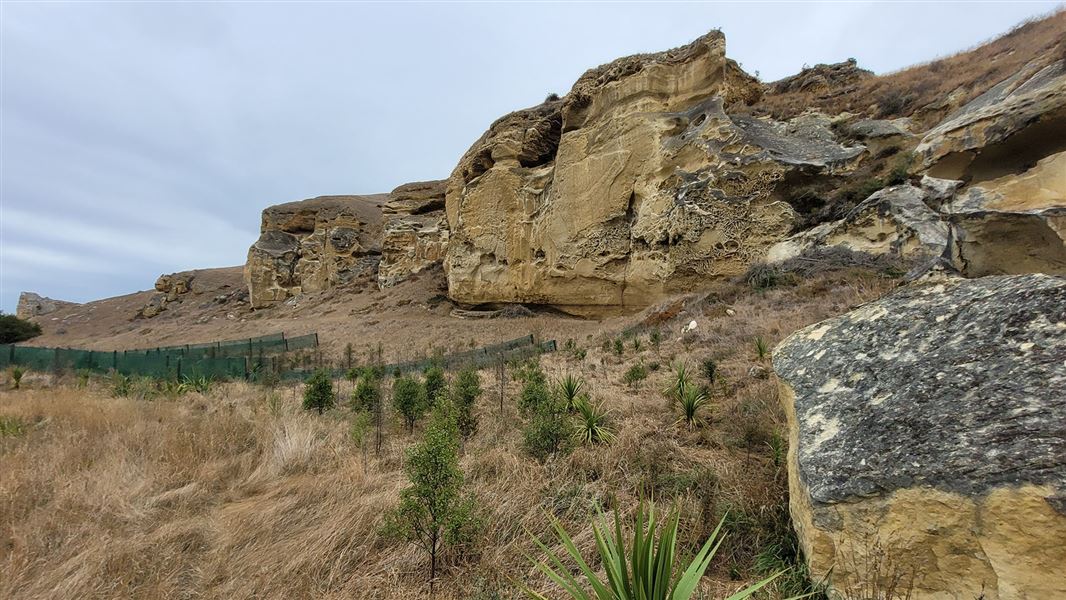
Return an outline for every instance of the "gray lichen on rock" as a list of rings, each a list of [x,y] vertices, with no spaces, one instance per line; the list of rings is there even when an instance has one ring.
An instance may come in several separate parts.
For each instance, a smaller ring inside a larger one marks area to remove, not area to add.
[[[1049,484],[1066,491],[1066,279],[1039,275],[959,280],[903,290],[883,300],[797,332],[781,344],[774,353],[774,368],[794,391],[796,416],[799,427],[798,462],[801,476],[816,503],[835,503],[921,485],[974,496],[995,487],[1022,484]]]

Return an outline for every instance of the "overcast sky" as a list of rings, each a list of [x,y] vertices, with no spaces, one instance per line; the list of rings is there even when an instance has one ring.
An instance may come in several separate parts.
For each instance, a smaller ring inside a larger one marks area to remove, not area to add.
[[[61,299],[84,301],[150,288],[158,274],[187,269],[241,264],[257,233],[260,209],[272,204],[327,194],[386,192],[404,182],[447,177],[460,156],[494,119],[512,110],[539,103],[548,92],[565,93],[583,70],[624,55],[676,47],[718,26],[727,34],[727,54],[768,81],[792,74],[804,65],[856,57],[862,66],[881,73],[970,47],[1029,17],[1055,9],[1054,2],[961,4],[863,3],[493,4],[221,3],[14,3],[0,1],[0,215],[0,309],[13,313],[20,290],[30,290]]]

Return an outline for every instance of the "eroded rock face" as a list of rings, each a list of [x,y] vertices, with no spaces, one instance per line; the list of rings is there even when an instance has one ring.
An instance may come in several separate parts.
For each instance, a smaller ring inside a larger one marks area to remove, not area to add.
[[[912,260],[937,257],[945,253],[948,247],[948,226],[937,212],[927,204],[931,194],[924,189],[909,185],[901,185],[883,189],[875,193],[849,213],[843,220],[821,225],[791,237],[771,247],[767,255],[768,262],[778,262],[792,258],[807,250],[821,246],[837,246],[873,254],[889,254]]]
[[[18,303],[16,309],[16,317],[23,319],[30,319],[34,317],[50,314],[61,308],[72,306],[77,303],[74,303],[48,298],[32,292],[22,292],[19,297]]]
[[[859,68],[855,59],[849,59],[845,62],[830,64],[821,64],[805,68],[798,74],[773,82],[769,86],[772,92],[778,94],[797,92],[820,93],[830,92],[847,93],[858,83],[875,75],[871,71]]]
[[[627,57],[586,72],[566,97],[506,116],[494,123],[464,156],[447,182],[446,207],[450,239],[445,263],[451,298],[463,303],[514,302],[551,304],[575,312],[590,312],[599,307],[645,306],[670,293],[701,285],[709,278],[739,274],[791,231],[796,214],[792,207],[774,194],[789,172],[846,173],[864,148],[837,144],[827,116],[805,115],[786,123],[727,113],[724,106],[756,99],[763,88],[725,57],[724,37],[715,31],[678,50]]]
[[[1066,61],[1060,60],[1044,66],[1042,61],[1035,62],[964,106],[960,110],[926,133],[916,150],[931,176],[963,180],[974,183],[1023,171],[1038,160],[1055,153],[1066,151]]]
[[[326,196],[274,206],[263,210],[261,236],[249,251],[245,271],[252,307],[259,308],[271,305],[303,292],[321,291],[374,272],[381,253],[381,211],[382,195],[370,196]]]
[[[397,284],[412,275],[443,261],[448,242],[448,229],[444,210],[446,181],[435,181],[411,183],[400,186],[391,192],[383,210],[384,220],[381,261],[378,267],[378,284],[382,289]]]
[[[1066,439],[1066,280],[1054,276],[1027,275],[952,280],[938,284],[905,288],[884,299],[795,333],[774,349],[773,364],[779,376],[790,427],[790,506],[795,525],[816,581],[832,569],[831,586],[837,592],[896,573],[913,582],[915,599],[968,598],[1002,599],[1066,597],[1066,578],[1060,577],[1066,557]],[[884,567],[866,570],[879,559]]]

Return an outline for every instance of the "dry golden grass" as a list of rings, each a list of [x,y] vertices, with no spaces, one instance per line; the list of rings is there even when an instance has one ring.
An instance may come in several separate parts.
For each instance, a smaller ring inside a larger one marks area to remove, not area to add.
[[[889,118],[912,115],[918,110],[941,102],[958,90],[959,95],[947,109],[960,106],[1017,72],[1029,62],[1042,57],[1048,62],[1066,57],[1066,10],[1060,9],[1047,16],[1022,23],[1003,35],[971,49],[901,70],[865,80],[857,84],[854,90],[844,94],[835,89],[825,93],[793,92],[781,94],[768,94],[757,105],[777,118],[789,118],[811,108],[830,114],[845,112],[868,112],[872,105],[879,105],[880,111],[872,116]],[[946,115],[943,109],[929,110],[928,118],[939,119]]]
[[[414,598],[428,595],[425,558],[412,546],[383,539],[379,531],[383,512],[395,504],[405,481],[401,469],[403,450],[416,440],[391,423],[382,455],[362,451],[349,437],[349,412],[340,408],[319,417],[299,410],[299,389],[279,388],[277,410],[266,400],[270,391],[242,383],[222,384],[208,394],[146,401],[111,397],[103,381],[83,389],[37,377],[24,390],[0,392],[0,416],[23,423],[22,433],[0,437],[0,598]],[[772,344],[798,328],[883,294],[895,284],[860,271],[821,274],[796,286],[759,293],[733,286],[689,303],[686,311],[661,326],[665,341],[656,349],[645,334],[639,354],[629,345],[621,358],[600,349],[600,335],[577,341],[589,351],[583,361],[561,352],[543,357],[543,369],[554,378],[570,372],[587,379],[594,399],[609,406],[617,440],[610,446],[585,447],[541,465],[524,454],[515,399],[519,386],[509,381],[501,414],[493,370],[483,371],[479,432],[463,448],[462,468],[486,520],[484,534],[475,556],[452,557],[437,588],[439,598],[517,598],[516,581],[551,590],[525,556],[538,554],[527,532],[549,538],[549,513],[559,518],[585,550],[593,548],[590,520],[597,508],[630,510],[641,493],[683,506],[683,547],[694,549],[727,509],[733,516],[730,540],[702,584],[707,598],[723,595],[756,578],[751,559],[773,535],[787,501],[782,469],[767,445],[782,429],[775,379],[748,373],[757,364],[753,339],[759,335]],[[687,360],[694,369],[707,356],[716,358],[722,375],[707,422],[694,430],[681,426],[661,395],[671,363]],[[621,382],[624,371],[638,361],[661,366],[634,390]],[[699,331],[679,341],[679,326],[695,318]]]

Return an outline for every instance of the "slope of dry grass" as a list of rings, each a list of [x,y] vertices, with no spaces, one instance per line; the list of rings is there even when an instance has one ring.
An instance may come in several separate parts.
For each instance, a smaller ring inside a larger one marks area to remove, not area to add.
[[[830,114],[845,112],[870,112],[871,106],[879,107],[871,116],[889,118],[914,115],[929,120],[941,119],[949,111],[976,97],[996,84],[1014,74],[1031,61],[1040,59],[1048,62],[1066,57],[1066,10],[1060,9],[1045,17],[1027,21],[1013,28],[1007,33],[974,48],[898,71],[860,81],[850,91],[832,90],[822,93],[794,92],[766,95],[757,106],[778,118],[789,118],[811,108]],[[915,111],[928,107],[927,115],[915,115]]]
[[[245,383],[223,384],[204,395],[191,393],[175,399],[138,400],[112,397],[104,380],[84,388],[38,376],[25,379],[25,390],[0,392],[0,418],[21,424],[0,438],[0,597],[11,598],[333,598],[410,598],[428,595],[425,560],[414,547],[384,539],[379,532],[382,513],[394,504],[405,481],[401,471],[403,450],[416,440],[391,423],[381,455],[358,446],[349,435],[351,413],[339,408],[320,417],[299,410],[299,388],[262,389]],[[629,339],[622,357],[600,346],[621,334],[622,326],[577,337],[575,345],[588,351],[584,359],[562,352],[542,357],[543,368],[553,379],[569,372],[587,379],[594,399],[609,406],[617,440],[610,446],[585,447],[540,465],[521,450],[521,420],[515,407],[518,385],[509,380],[501,412],[493,370],[482,372],[479,433],[463,447],[462,467],[487,524],[473,556],[452,557],[437,589],[439,598],[516,598],[515,581],[551,590],[524,556],[537,553],[527,531],[548,538],[548,514],[557,516],[586,550],[593,546],[589,521],[597,508],[630,510],[641,492],[683,507],[683,547],[693,549],[728,510],[731,539],[702,584],[707,595],[724,594],[757,577],[753,558],[787,537],[786,492],[778,445],[782,426],[774,378],[760,374],[753,339],[759,335],[772,344],[796,329],[883,294],[896,283],[860,270],[818,274],[794,286],[759,292],[729,285],[708,296],[690,298],[682,312],[660,326],[664,342],[656,348],[644,331],[639,352]],[[679,426],[661,394],[671,363],[687,360],[694,369],[706,357],[714,357],[722,374],[706,424],[692,430]],[[624,371],[640,361],[649,367],[650,377],[633,389],[621,382]],[[679,327],[695,319],[698,331],[680,340]],[[337,384],[347,394],[350,383]]]

